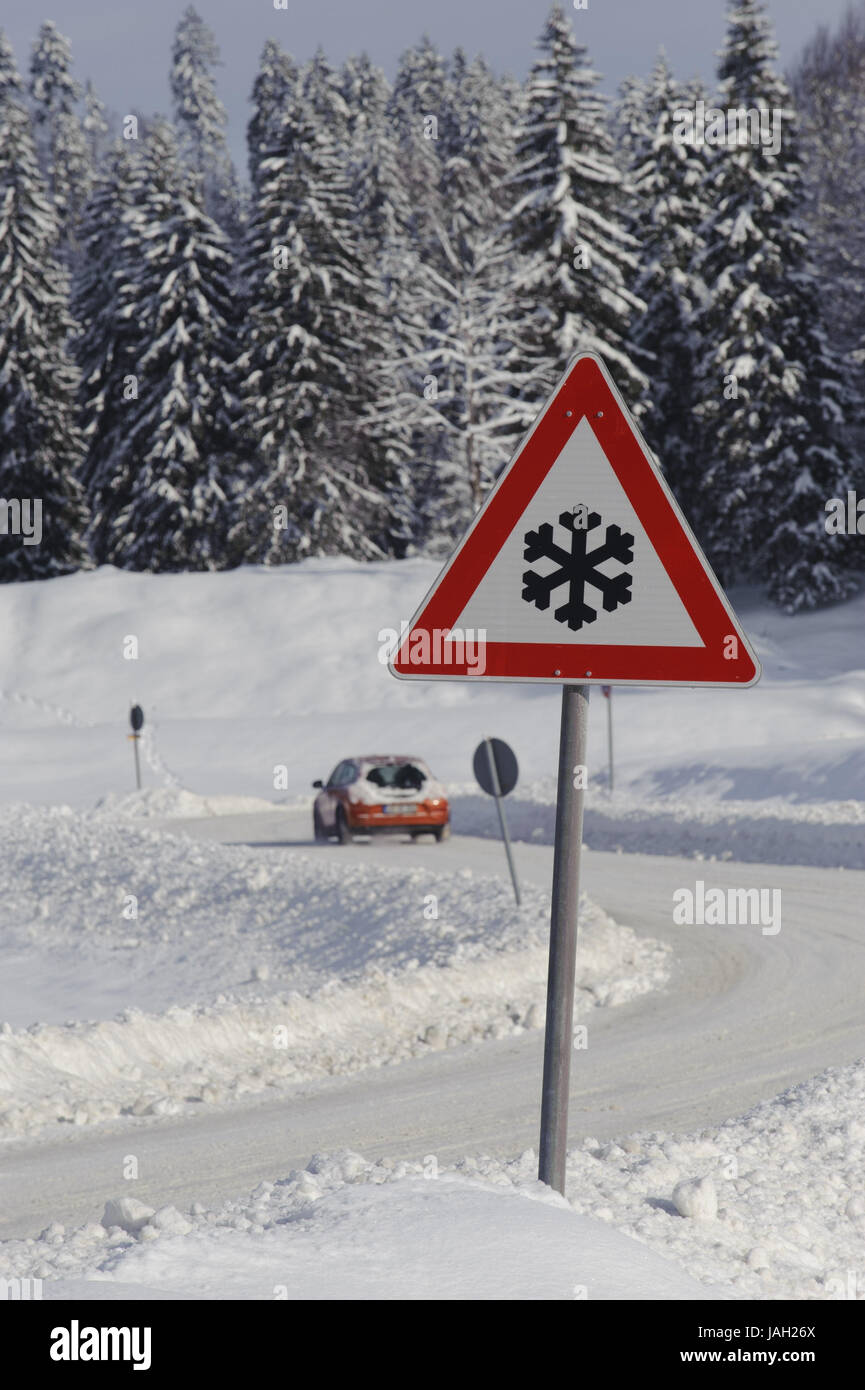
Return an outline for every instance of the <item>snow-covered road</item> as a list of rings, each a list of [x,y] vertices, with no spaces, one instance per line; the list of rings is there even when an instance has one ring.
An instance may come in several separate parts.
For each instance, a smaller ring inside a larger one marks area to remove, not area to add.
[[[865,1021],[861,1006],[865,976],[865,872],[585,852],[583,888],[621,923],[671,944],[676,964],[667,989],[589,1016],[588,1047],[575,1053],[572,1080],[571,1136],[613,1137],[639,1129],[681,1130],[719,1121],[826,1067],[854,1060],[865,1053]],[[137,1198],[154,1205],[226,1198],[306,1163],[311,1153],[348,1147],[366,1154],[449,1159],[472,1151],[511,1156],[537,1142],[542,1034],[534,1030],[522,1036],[441,1051],[394,1066],[301,1086],[279,1100],[205,1108],[195,1120],[151,1119],[64,1133],[63,1139],[9,1144],[0,1183],[0,1238],[34,1234],[53,1221],[70,1225],[99,1219],[105,1200],[123,1188],[123,1161],[132,1154],[138,1161]],[[782,904],[781,931],[765,936],[759,926],[675,926],[672,893],[699,880],[709,887],[778,889]],[[434,862],[434,867],[504,875],[503,849],[493,840],[454,837],[449,844],[384,842],[319,848],[316,853],[395,868]],[[310,852],[307,814],[274,813],[171,824],[170,829],[212,839],[258,845],[266,856]],[[525,880],[549,887],[553,851],[546,845],[518,844],[515,855]]]

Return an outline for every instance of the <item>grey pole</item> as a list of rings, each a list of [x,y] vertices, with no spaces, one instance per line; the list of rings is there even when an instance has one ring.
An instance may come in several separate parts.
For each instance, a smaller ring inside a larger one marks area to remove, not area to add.
[[[517,906],[521,905],[521,898],[520,889],[514,862],[503,808],[501,790],[492,745],[487,735],[484,739],[495,801]]]
[[[141,790],[141,780],[139,754],[138,746],[139,736],[138,732],[131,735],[134,746],[134,751],[136,778],[137,789]]]
[[[566,1161],[570,1066],[573,1043],[573,1017],[579,889],[579,873],[584,795],[582,784],[575,786],[576,769],[585,767],[589,686],[565,685],[562,691],[562,703],[555,840],[539,1160],[539,1179],[564,1195]]]
[[[608,743],[609,761],[609,786],[610,794],[612,795],[614,787],[613,733],[612,714],[612,704],[613,688],[609,686],[609,695],[607,701]]]

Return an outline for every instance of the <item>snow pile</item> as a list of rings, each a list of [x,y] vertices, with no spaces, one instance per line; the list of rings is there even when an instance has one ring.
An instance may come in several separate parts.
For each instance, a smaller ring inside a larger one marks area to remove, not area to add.
[[[865,868],[865,801],[797,803],[776,799],[762,801],[644,800],[627,791],[610,796],[600,791],[588,794],[584,813],[583,842],[591,849],[706,859],[732,859],[740,862],[807,865],[834,868]],[[549,844],[554,842],[555,812],[555,785],[550,781],[523,790],[517,789],[507,800],[508,827],[514,839]],[[455,832],[499,838],[500,831],[493,801],[466,785],[457,796],[451,791],[452,822]]]
[[[174,1113],[322,1075],[352,1072],[470,1041],[516,1035],[542,1025],[546,984],[549,899],[527,885],[520,910],[501,879],[423,868],[393,869],[347,861],[337,853],[285,854],[191,840],[63,808],[0,809],[0,1035],[0,1134],[20,1134],[56,1120],[79,1125],[115,1116]],[[620,1004],[665,983],[670,949],[619,926],[596,907],[583,902],[576,1015],[594,1006]]]
[[[189,1212],[149,1208],[126,1193],[106,1193],[103,1218],[72,1231],[53,1225],[36,1238],[0,1244],[0,1277],[43,1278],[45,1297],[66,1297],[74,1280],[76,1297],[116,1297],[134,1285],[136,1296],[287,1298],[620,1298],[865,1299],[865,1121],[865,1061],[824,1073],[721,1125],[691,1135],[635,1134],[604,1146],[589,1138],[568,1154],[568,1204],[536,1182],[536,1158],[532,1150],[509,1162],[481,1156],[440,1168],[432,1154],[417,1163],[384,1158],[373,1164],[354,1153],[319,1155],[278,1183],[263,1183],[247,1198],[210,1209],[196,1202]]]
[[[695,1279],[715,1279],[738,1297],[753,1299],[865,1299],[865,1061],[841,1068],[833,1068],[716,1127],[681,1137],[660,1133],[629,1136],[603,1145],[589,1138],[569,1154],[567,1188],[575,1210],[598,1217],[680,1263]]]
[[[554,1299],[710,1299],[724,1294],[693,1279],[665,1259],[590,1218],[576,1216],[565,1200],[529,1176],[513,1175],[491,1159],[465,1160],[440,1174],[431,1159],[422,1164],[383,1159],[373,1165],[354,1152],[315,1156],[306,1168],[277,1183],[263,1183],[247,1198],[210,1211],[197,1203],[187,1216],[170,1206],[153,1211],[129,1197],[108,1200],[102,1220],[70,1232],[52,1225],[38,1239],[0,1244],[0,1277],[41,1278],[43,1298],[166,1297],[208,1299]],[[529,1154],[523,1166],[530,1171],[535,1161]]]

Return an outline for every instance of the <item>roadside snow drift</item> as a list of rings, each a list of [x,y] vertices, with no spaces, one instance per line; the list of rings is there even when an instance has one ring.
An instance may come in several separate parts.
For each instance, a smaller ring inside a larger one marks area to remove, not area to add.
[[[355,1153],[314,1156],[306,1170],[293,1172],[281,1183],[262,1183],[247,1199],[210,1212],[199,1206],[187,1216],[170,1207],[154,1212],[127,1199],[109,1205],[103,1220],[125,1219],[126,1225],[91,1224],[72,1234],[52,1226],[35,1242],[9,1242],[0,1247],[0,1277],[40,1277],[42,1298],[165,1297],[207,1299],[408,1299],[441,1300],[707,1299],[724,1295],[692,1278],[667,1260],[592,1218],[576,1216],[565,1200],[529,1177],[512,1176],[500,1165],[468,1160],[441,1175],[416,1163],[368,1162]]]
[[[291,855],[189,840],[96,813],[83,815],[64,808],[5,807],[0,815],[0,1135],[17,1135],[56,1121],[80,1125],[120,1115],[165,1115],[326,1074],[354,1072],[464,1042],[509,1036],[542,1026],[546,984],[549,899],[528,885],[519,910],[505,882],[462,871],[352,865],[326,849]],[[584,901],[576,1015],[596,1005],[622,1003],[664,983],[670,948],[638,936]]]

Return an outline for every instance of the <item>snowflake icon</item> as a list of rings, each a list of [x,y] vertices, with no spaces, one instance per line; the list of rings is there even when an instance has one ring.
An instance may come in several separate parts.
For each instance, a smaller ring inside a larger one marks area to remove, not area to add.
[[[548,610],[552,593],[563,585],[568,585],[567,601],[554,611],[555,619],[575,632],[596,619],[598,611],[586,602],[585,591],[588,586],[600,593],[604,611],[611,612],[631,601],[632,574],[622,573],[611,577],[601,572],[599,566],[609,559],[624,565],[633,563],[633,535],[622,532],[618,525],[607,525],[603,540],[592,551],[588,550],[589,534],[602,524],[600,515],[578,506],[574,511],[560,514],[558,524],[570,533],[568,550],[556,543],[553,525],[546,523],[526,533],[524,539],[524,560],[533,563],[543,558],[554,560],[558,567],[545,576],[530,569],[523,574],[522,599],[542,610]]]

